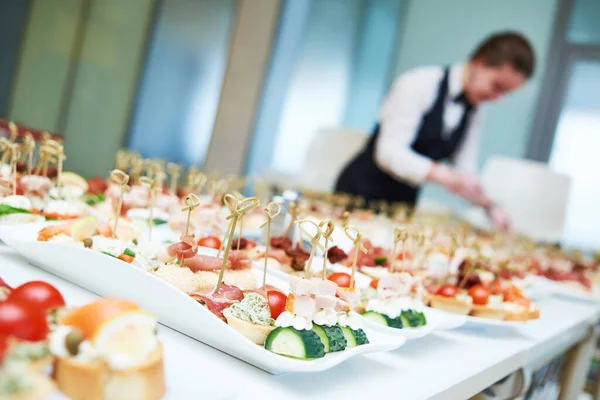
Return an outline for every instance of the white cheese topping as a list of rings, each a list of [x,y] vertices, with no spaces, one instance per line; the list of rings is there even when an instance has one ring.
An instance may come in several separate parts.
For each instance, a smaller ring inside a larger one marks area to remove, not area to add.
[[[343,313],[338,316],[338,324],[341,326],[347,326],[354,330],[356,330],[362,327],[362,326],[361,322],[359,318],[353,315]]]
[[[366,309],[368,311],[374,311],[392,318],[398,317],[402,311],[412,310],[419,311],[423,311],[423,304],[419,301],[408,296],[403,296],[399,297],[395,297],[386,299],[380,298],[371,299],[367,304]]]
[[[275,324],[276,327],[293,327],[298,330],[311,330],[313,326],[311,319],[309,318],[298,316],[286,311],[285,311],[276,319]]]
[[[0,199],[0,204],[8,205],[8,206],[25,210],[31,210],[32,206],[31,202],[26,196],[18,195],[10,195]]]
[[[333,308],[324,308],[316,313],[312,318],[313,322],[319,325],[323,325],[330,326],[336,325],[338,321],[338,317],[337,314]]]
[[[44,212],[49,214],[68,215],[78,216],[83,214],[84,208],[84,203],[77,201],[55,200],[49,202],[44,209]]]
[[[148,221],[150,218],[150,210],[147,208],[134,208],[127,211],[127,218],[134,220],[141,220]],[[161,209],[153,207],[152,212],[152,218],[167,221],[169,220],[169,214]]]
[[[103,236],[97,235],[92,237],[93,242],[92,246],[94,250],[107,253],[116,257],[120,256],[127,247],[126,243],[118,239],[107,238]]]
[[[79,247],[83,247],[83,242],[78,242],[76,241],[71,237],[67,235],[63,234],[58,234],[49,239],[48,242],[59,244],[72,246]]]

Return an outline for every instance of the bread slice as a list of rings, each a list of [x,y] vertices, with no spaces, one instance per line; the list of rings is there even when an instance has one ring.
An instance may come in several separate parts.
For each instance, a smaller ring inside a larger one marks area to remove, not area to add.
[[[434,295],[430,297],[430,306],[434,308],[460,315],[468,315],[471,311],[473,306],[471,303],[457,299],[454,297],[447,297],[438,295]]]
[[[526,321],[539,318],[540,314],[539,308],[533,306],[528,309],[524,307],[519,311],[510,309],[506,309],[505,312],[504,320],[509,321]]]
[[[104,361],[82,362],[74,359],[57,357],[54,366],[54,378],[60,391],[73,400],[157,400],[164,396],[165,390],[165,384],[163,364],[163,346],[159,344],[156,349],[148,358],[146,362],[134,368],[126,370],[112,370]]]
[[[36,400],[47,399],[55,390],[55,386],[51,379],[41,374],[32,374],[26,377],[32,383],[32,389],[20,393],[7,396],[0,394],[0,400]]]
[[[228,308],[223,310],[223,314],[227,320],[228,324],[254,343],[260,345],[264,345],[266,339],[268,335],[271,331],[276,328],[273,326],[268,326],[250,323],[234,316]]]
[[[486,306],[478,305],[473,305],[473,307],[470,314],[475,317],[497,320],[503,320],[505,316],[505,310],[500,307],[492,307],[485,305]]]

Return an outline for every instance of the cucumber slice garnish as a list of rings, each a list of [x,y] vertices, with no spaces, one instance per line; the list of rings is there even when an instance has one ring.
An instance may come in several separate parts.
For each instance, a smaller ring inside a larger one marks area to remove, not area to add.
[[[292,327],[278,327],[269,333],[265,342],[265,349],[278,354],[301,359],[323,358],[325,354],[324,346],[318,334],[311,330],[297,330]]]
[[[330,352],[330,340],[326,332],[325,331],[324,327],[316,324],[313,324],[313,330],[319,337],[324,346],[324,350],[326,354]]]
[[[323,328],[328,338],[329,338],[330,352],[334,352],[341,351],[345,349],[347,345],[347,341],[342,330],[339,326],[323,326]]]

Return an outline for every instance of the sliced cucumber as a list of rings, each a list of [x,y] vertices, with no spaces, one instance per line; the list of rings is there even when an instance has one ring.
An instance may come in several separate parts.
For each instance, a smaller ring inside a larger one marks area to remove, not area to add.
[[[362,329],[354,330],[349,327],[340,326],[340,327],[347,342],[347,348],[350,348],[358,346],[369,343],[368,339],[365,333]]]
[[[356,330],[352,330],[352,332],[355,338],[356,342],[358,346],[366,344],[369,344],[369,341],[365,332],[360,328]]]
[[[403,326],[403,324],[399,317],[395,318],[391,318],[386,315],[377,312],[371,311],[366,311],[362,316],[377,324],[384,325],[389,327],[401,329]]]
[[[301,359],[323,358],[325,354],[325,348],[318,334],[311,330],[303,330],[299,331],[292,327],[278,327],[269,333],[265,342],[265,349],[278,354]]]
[[[331,352],[335,352],[344,350],[347,345],[347,341],[342,330],[340,326],[322,326],[326,334],[329,339],[330,349]]]
[[[357,346],[356,338],[355,337],[353,333],[351,328],[347,327],[344,327],[340,326],[341,330],[342,330],[343,334],[347,341],[347,348],[352,348]]]
[[[330,339],[325,330],[324,327],[316,324],[313,324],[313,330],[319,337],[324,346],[324,349],[325,353],[329,353],[331,351],[330,348]]]
[[[401,322],[403,327],[405,327],[407,328],[412,326],[411,323],[409,316],[406,312],[407,311],[403,311],[398,318]]]
[[[376,312],[372,311],[368,311],[364,313],[363,312],[362,316],[377,324],[389,326],[388,322],[389,318],[388,317]]]
[[[424,313],[422,312],[416,312],[416,314],[419,320],[419,326],[423,326],[427,324],[427,321]]]
[[[406,326],[403,323],[403,322],[400,317],[392,318],[390,318],[386,316],[386,319],[387,317],[389,321],[387,326],[398,329],[401,329]]]

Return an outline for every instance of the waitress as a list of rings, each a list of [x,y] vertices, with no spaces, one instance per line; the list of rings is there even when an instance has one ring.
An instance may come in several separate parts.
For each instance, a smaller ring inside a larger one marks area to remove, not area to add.
[[[367,145],[344,169],[338,179],[335,190],[364,197],[367,202],[377,200],[415,204],[422,184],[426,182],[433,182],[478,206],[485,208],[493,223],[500,229],[508,230],[511,223],[507,215],[487,197],[476,175],[478,148],[481,132],[481,112],[478,106],[489,101],[494,101],[522,86],[534,72],[534,52],[527,39],[518,33],[500,33],[491,36],[479,45],[468,62],[447,67],[423,67],[408,71],[397,78],[380,111],[379,120]],[[441,160],[449,160],[452,166],[440,163]]]

